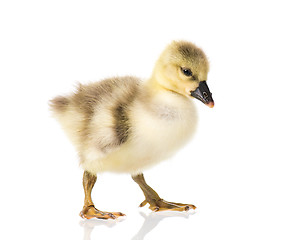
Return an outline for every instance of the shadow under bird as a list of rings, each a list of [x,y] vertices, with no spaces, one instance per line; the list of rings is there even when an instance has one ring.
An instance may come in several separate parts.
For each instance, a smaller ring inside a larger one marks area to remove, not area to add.
[[[84,85],[80,84],[75,92],[65,96],[59,96],[49,101],[54,116],[59,122],[78,152],[81,166],[84,170],[83,179],[83,184],[85,196],[84,205],[79,215],[83,218],[115,219],[125,214],[118,212],[106,212],[98,210],[94,205],[91,196],[92,189],[97,179],[97,174],[103,172],[129,173],[144,193],[145,199],[139,206],[145,206],[148,202],[150,210],[155,211],[171,210],[176,211],[186,211],[197,208],[193,205],[164,201],[146,182],[143,175],[144,170],[170,157],[179,149],[186,144],[196,130],[197,115],[192,98],[196,98],[211,108],[215,105],[212,96],[207,84],[207,76],[209,69],[209,64],[206,56],[202,50],[190,42],[184,41],[174,41],[165,48],[156,63],[150,78],[146,81],[130,76],[110,78],[97,82]]]

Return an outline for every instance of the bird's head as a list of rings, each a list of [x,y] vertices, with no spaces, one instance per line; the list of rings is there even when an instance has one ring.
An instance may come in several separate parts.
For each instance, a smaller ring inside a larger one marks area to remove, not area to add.
[[[209,64],[206,56],[202,50],[190,42],[184,41],[173,41],[162,53],[156,63],[153,74],[153,77],[161,87],[188,97],[194,97],[201,101],[208,106],[212,108],[214,104],[211,93],[207,85],[207,76],[209,69]]]

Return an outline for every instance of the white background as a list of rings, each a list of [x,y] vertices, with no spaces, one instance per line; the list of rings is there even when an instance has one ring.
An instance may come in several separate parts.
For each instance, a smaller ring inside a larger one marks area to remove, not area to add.
[[[301,91],[302,71],[301,67],[302,45],[301,27],[302,19],[300,1],[191,1],[66,1],[62,0],[42,1],[10,1],[0,2],[0,51],[1,167],[0,182],[1,186],[0,209],[2,221],[0,239],[123,239],[157,239],[302,239],[302,233],[302,162],[301,146],[302,138]],[[93,192],[93,198],[97,208],[106,211],[120,211],[128,215],[123,221],[82,220],[78,215],[83,204],[82,174],[75,151],[61,130],[59,124],[50,117],[47,101],[56,95],[71,92],[77,82],[95,81],[106,77],[129,74],[148,79],[154,63],[165,46],[173,39],[182,39],[191,41],[202,47],[208,56],[211,66],[208,83],[216,104],[212,110],[196,100],[201,122],[194,139],[173,158],[145,172],[146,181],[166,200],[195,204],[198,208],[195,213],[176,213],[152,214],[147,207],[141,210],[136,207],[144,199],[141,191],[128,175],[118,175],[107,173],[100,175]]]

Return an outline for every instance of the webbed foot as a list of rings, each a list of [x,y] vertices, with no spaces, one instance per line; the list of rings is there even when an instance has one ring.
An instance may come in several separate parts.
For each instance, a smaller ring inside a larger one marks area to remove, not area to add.
[[[124,216],[126,215],[120,212],[104,212],[99,210],[94,207],[94,205],[89,205],[91,206],[84,206],[82,210],[79,215],[83,218],[86,219],[96,218],[101,219],[115,219],[122,216]]]
[[[196,209],[196,206],[195,206],[191,204],[186,204],[170,202],[160,199],[156,200],[152,199],[151,201],[145,200],[138,206],[141,207],[142,207],[149,203],[149,209],[150,209],[155,212],[160,211],[164,211],[168,210],[173,211],[188,211],[191,209]]]

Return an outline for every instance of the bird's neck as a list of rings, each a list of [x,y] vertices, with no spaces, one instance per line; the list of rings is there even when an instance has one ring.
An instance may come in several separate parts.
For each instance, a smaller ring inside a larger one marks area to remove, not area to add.
[[[192,103],[189,98],[186,97],[160,84],[154,76],[149,79],[149,80],[145,82],[145,86],[146,94],[147,98],[149,99],[148,104],[153,107],[158,106],[166,108],[172,108],[176,110],[177,109],[185,107],[192,104]]]

